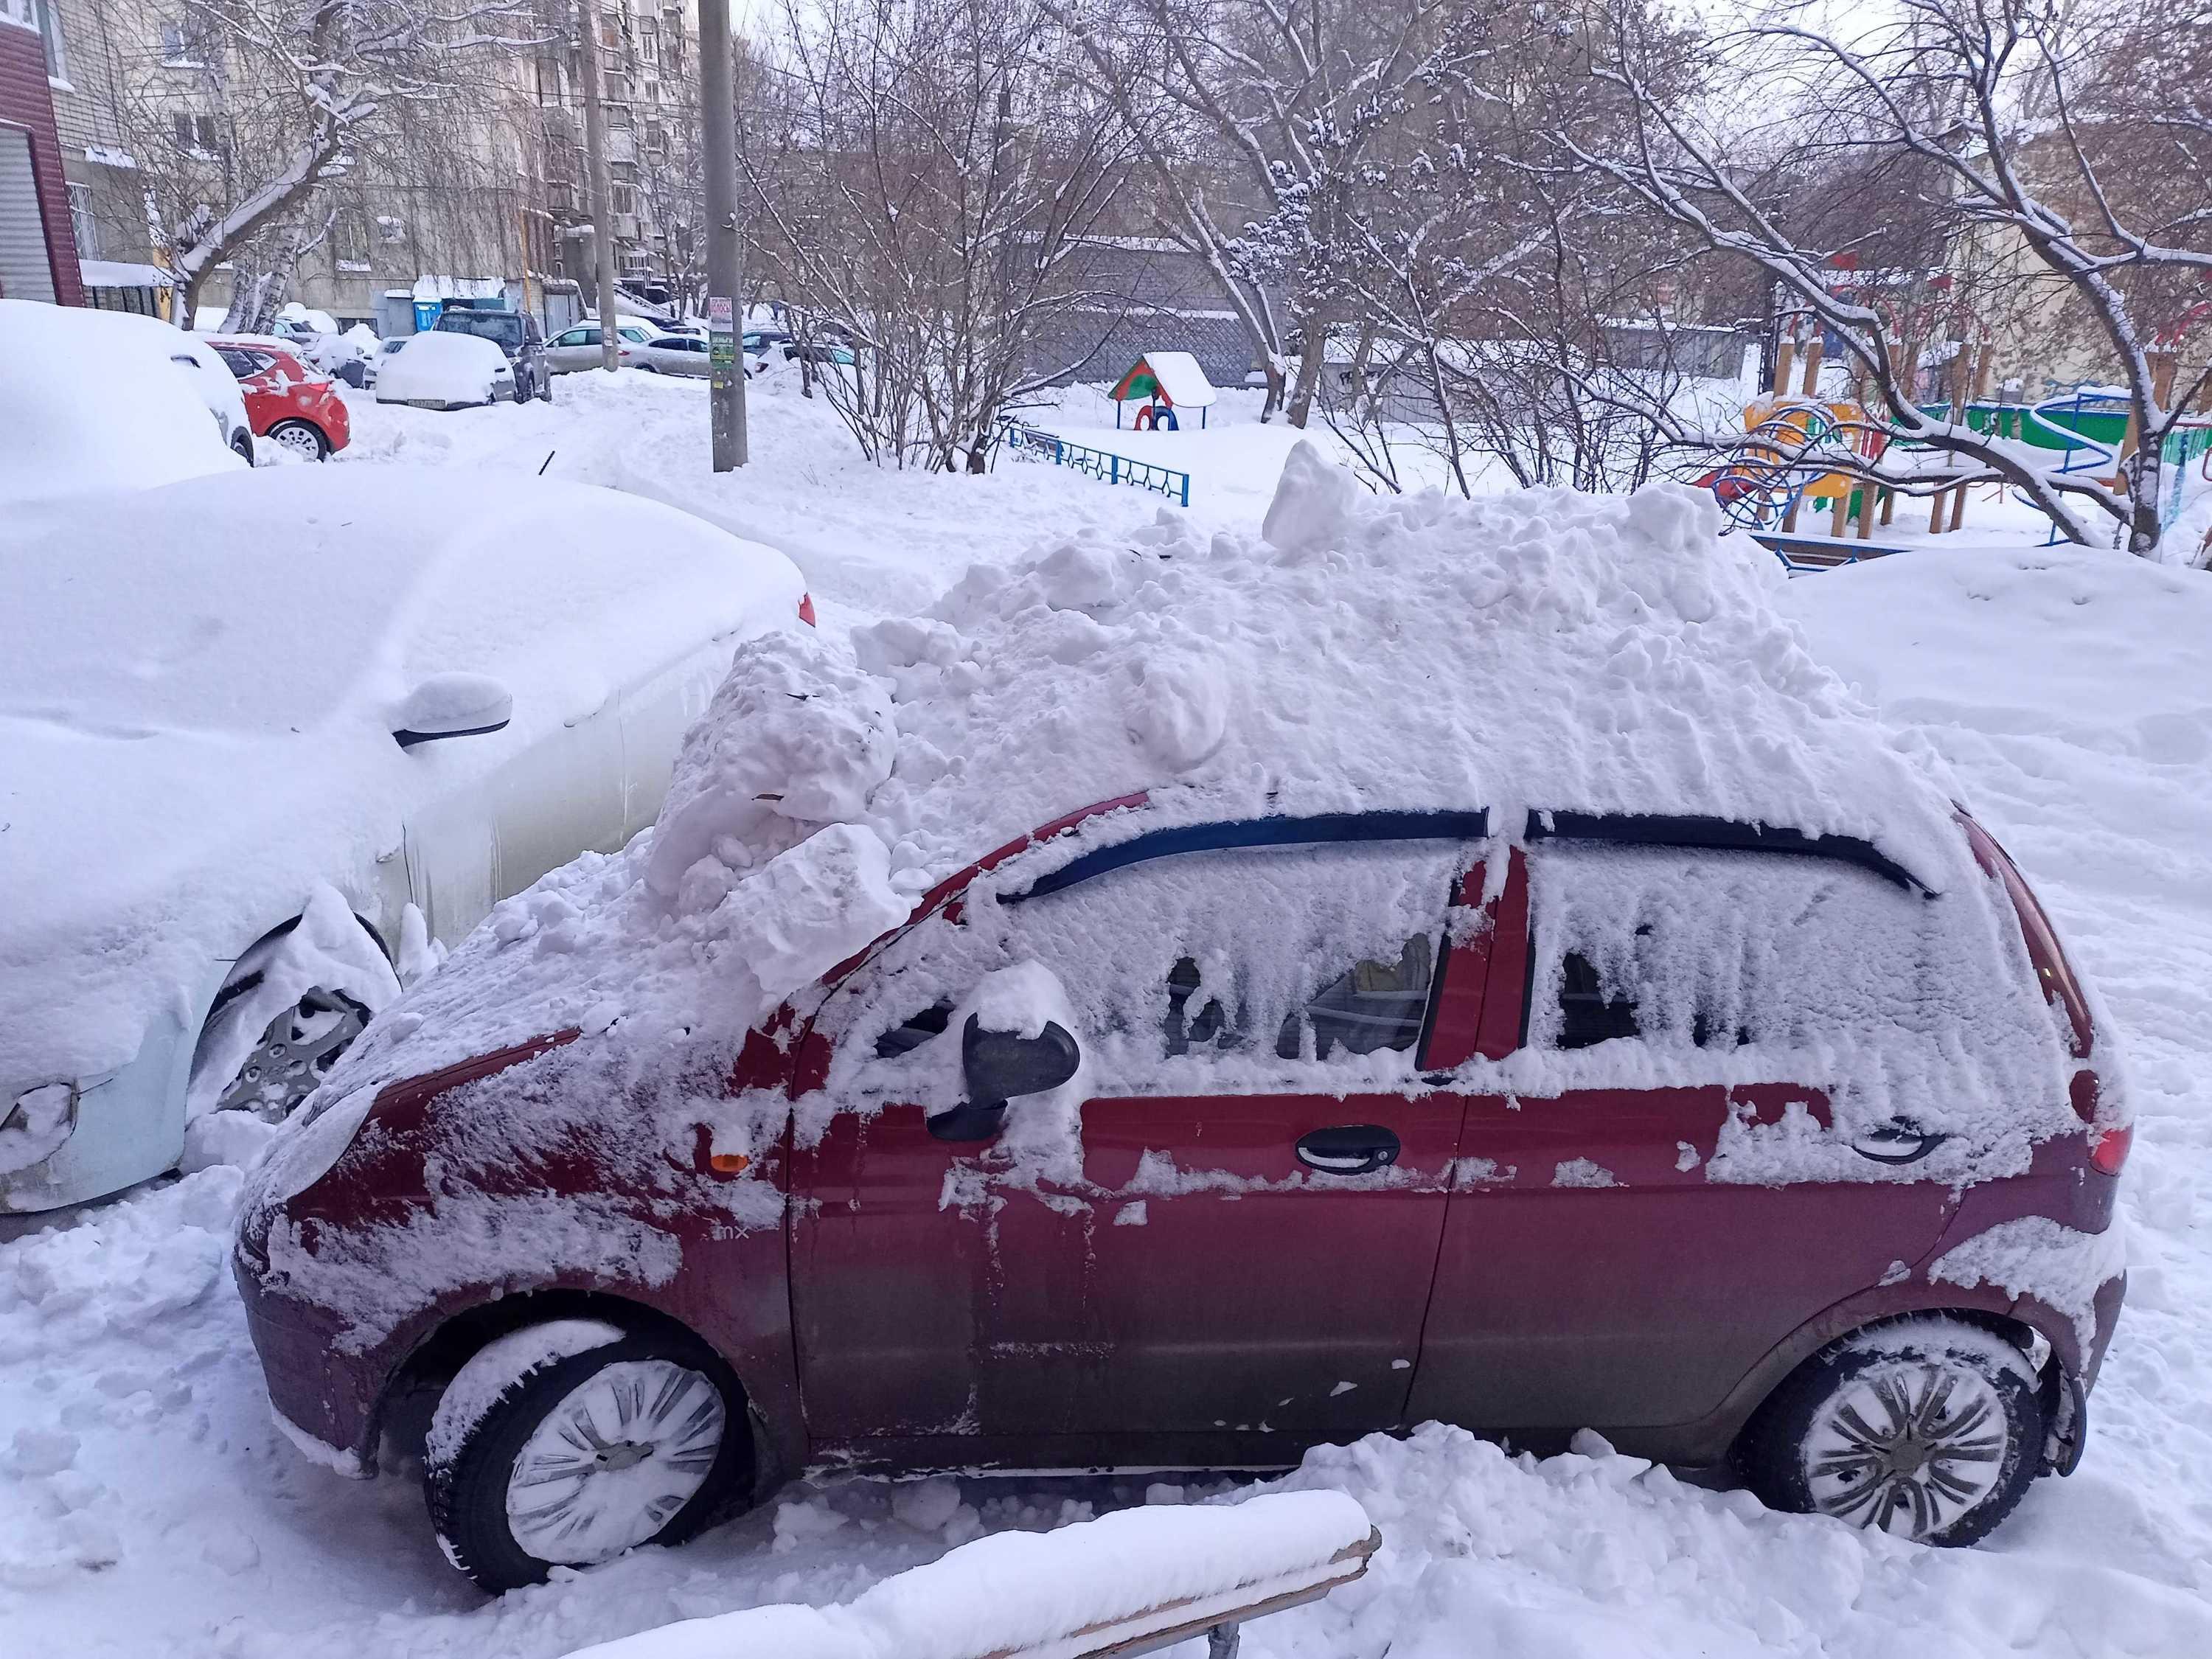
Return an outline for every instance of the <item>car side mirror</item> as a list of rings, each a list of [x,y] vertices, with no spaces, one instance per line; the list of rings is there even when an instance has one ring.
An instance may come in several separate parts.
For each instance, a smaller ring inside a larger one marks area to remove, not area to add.
[[[465,672],[447,672],[430,676],[420,682],[396,711],[392,733],[403,750],[442,738],[484,734],[498,731],[509,725],[513,709],[513,696],[502,683],[488,676]]]
[[[1080,1066],[1080,1050],[1073,1036],[1056,1022],[1048,1022],[1036,1036],[982,1030],[978,1015],[970,1015],[963,1034],[963,1066],[969,1099],[960,1106],[927,1119],[927,1127],[933,1138],[950,1141],[987,1140],[1000,1131],[1011,1098],[1055,1089],[1073,1077]]]

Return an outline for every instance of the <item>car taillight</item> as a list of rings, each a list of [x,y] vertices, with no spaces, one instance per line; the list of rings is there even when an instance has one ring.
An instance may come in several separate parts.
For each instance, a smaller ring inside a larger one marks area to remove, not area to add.
[[[2093,1129],[2089,1159],[2094,1168],[2107,1176],[2118,1176],[2124,1164],[2131,1147],[2132,1127],[2121,1127],[2099,1131]]]
[[[798,608],[798,613],[801,621],[810,626],[817,625],[815,608],[810,592],[803,592]]]

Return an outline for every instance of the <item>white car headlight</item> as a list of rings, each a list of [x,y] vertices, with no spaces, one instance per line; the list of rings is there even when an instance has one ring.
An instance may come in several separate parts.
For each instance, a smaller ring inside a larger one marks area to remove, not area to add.
[[[0,1175],[23,1170],[51,1157],[68,1139],[76,1127],[79,1093],[74,1084],[58,1082],[35,1087],[19,1095],[0,1121]]]

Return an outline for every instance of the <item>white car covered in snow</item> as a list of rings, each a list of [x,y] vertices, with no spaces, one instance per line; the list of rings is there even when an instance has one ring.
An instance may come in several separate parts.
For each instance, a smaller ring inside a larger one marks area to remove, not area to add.
[[[210,345],[155,319],[0,298],[0,503],[56,497],[101,489],[148,487],[231,470],[253,459],[250,426],[238,381]]]
[[[432,330],[410,336],[398,350],[382,360],[374,383],[376,401],[445,410],[515,400],[514,369],[500,347],[491,340],[467,333]]]
[[[653,501],[556,481],[385,468],[234,473],[82,502],[12,507],[0,525],[0,605],[14,642],[0,663],[0,1212],[40,1210],[106,1194],[174,1165],[188,1137],[217,1149],[289,1110],[374,1012],[505,896],[586,850],[613,851],[654,818],[680,739],[726,671],[735,641],[811,617],[799,572],[782,556]]]

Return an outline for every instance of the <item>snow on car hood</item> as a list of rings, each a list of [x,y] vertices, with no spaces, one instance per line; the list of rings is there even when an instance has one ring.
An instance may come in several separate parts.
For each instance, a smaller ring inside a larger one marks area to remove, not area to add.
[[[14,642],[0,661],[0,1094],[47,1079],[92,1077],[128,1061],[157,1014],[186,1021],[225,963],[328,881],[368,910],[376,860],[398,850],[407,812],[519,750],[538,732],[589,715],[621,688],[718,636],[794,621],[802,580],[787,559],[671,509],[585,485],[429,469],[333,467],[234,473],[12,516],[0,536],[0,603]],[[395,706],[424,676],[449,670],[491,674],[514,695],[507,732],[401,751],[390,736]]]
[[[1779,568],[1743,543],[1723,544],[1709,498],[1668,485],[1614,498],[1541,490],[1470,501],[1435,495],[1375,498],[1304,444],[1291,458],[1261,536],[1200,538],[1171,513],[1132,545],[1087,532],[1010,567],[975,567],[925,615],[859,629],[856,665],[815,638],[762,640],[738,651],[731,677],[687,740],[659,824],[617,858],[580,860],[507,902],[340,1063],[327,1098],[573,1027],[586,1039],[531,1063],[535,1073],[611,1063],[594,1096],[723,1072],[746,1029],[904,916],[919,894],[986,852],[1080,805],[1149,789],[1146,820],[1488,805],[1508,830],[1528,808],[1699,813],[1869,837],[1936,890],[1975,878],[1941,781],[1870,720],[1774,608]],[[1134,832],[1109,818],[1085,827],[1072,846]],[[696,1048],[696,1069],[670,1060],[675,1043]]]

